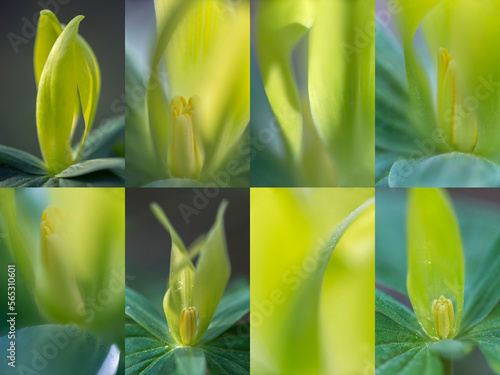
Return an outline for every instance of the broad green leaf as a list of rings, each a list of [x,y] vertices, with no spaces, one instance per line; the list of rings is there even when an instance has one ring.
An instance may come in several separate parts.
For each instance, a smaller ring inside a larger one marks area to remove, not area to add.
[[[461,238],[457,220],[450,200],[445,192],[437,189],[411,189],[409,196],[407,219],[407,238],[408,266],[407,289],[415,313],[424,330],[433,340],[437,340],[439,336],[434,326],[432,310],[433,301],[437,300],[442,296],[453,301],[455,323],[450,334],[452,339],[460,329],[463,309],[464,281],[464,259]]]
[[[16,169],[15,169],[0,165],[0,187],[38,187],[43,186],[46,181],[51,177],[49,176],[44,176],[29,174]]]
[[[353,171],[361,169],[364,175],[362,179],[363,183],[352,183],[356,186],[373,186],[375,90],[375,42],[374,33],[363,33],[361,38],[358,30],[366,30],[367,25],[372,22],[376,3],[362,0],[318,0],[316,21],[310,31],[308,58],[308,88],[312,117],[321,137],[334,157],[340,175],[348,179],[353,177]]]
[[[500,268],[500,239],[498,239],[491,248],[474,278],[465,288],[464,315],[463,325],[468,327],[473,326],[484,319],[497,304],[500,299],[500,279],[498,276],[498,271]]]
[[[454,152],[440,155],[432,156],[428,158],[399,160],[395,162],[389,174],[389,187],[411,187],[415,186],[424,187],[496,187],[500,186],[500,165],[483,158],[471,155]]]
[[[69,178],[76,177],[102,170],[110,170],[116,173],[120,173],[124,171],[125,167],[125,158],[103,158],[101,159],[94,159],[83,161],[79,163],[71,165],[56,175],[57,178]]]
[[[432,343],[429,347],[431,351],[435,353],[440,356],[452,361],[459,360],[466,356],[475,346],[469,342],[460,341],[454,340],[440,340],[440,341]]]
[[[194,274],[193,301],[198,313],[199,321],[195,341],[199,341],[207,330],[219,304],[230,276],[231,266],[228,258],[224,226],[224,215],[228,202],[224,200],[219,207],[216,220],[207,237],[199,256]]]
[[[36,175],[48,175],[48,171],[42,161],[38,158],[24,151],[2,145],[0,145],[0,164],[4,164],[9,167],[14,168],[20,171]]]
[[[193,187],[191,188],[200,187],[204,187],[204,185],[200,182],[195,180],[176,178],[170,178],[168,179],[162,180],[158,180],[150,183],[144,186],[145,187],[160,187],[158,188],[167,187]]]
[[[81,156],[81,160],[84,160],[100,158],[111,156],[113,148],[116,144],[123,136],[125,132],[125,118],[120,116],[110,120],[98,128],[90,132],[82,149]]]
[[[380,290],[376,287],[375,309],[382,314],[399,324],[400,324],[413,331],[415,335],[425,339],[425,338],[422,334],[421,327],[414,313],[408,308]]]
[[[500,373],[500,359],[498,355],[500,348],[500,303],[497,303],[495,309],[489,314],[487,318],[475,326],[462,337],[463,340],[470,340],[477,344],[487,359],[489,364],[496,373]]]
[[[380,186],[383,187],[388,187],[388,175],[392,166],[396,160],[397,160],[402,156],[396,152],[386,152],[376,147],[375,171],[375,180],[377,184],[382,180],[385,179],[387,186]]]
[[[135,321],[138,325],[142,327],[155,337],[168,345],[175,345],[175,342],[171,335],[169,328],[166,322],[158,313],[148,300],[132,290],[126,287],[125,292],[125,312],[126,316]]]
[[[118,368],[120,353],[115,345],[111,345],[92,333],[82,331],[70,325],[42,325],[18,329],[16,333],[16,339],[18,343],[23,343],[22,350],[19,346],[16,355],[16,367],[3,366],[2,374],[9,375],[19,374],[19,371],[28,373],[34,369],[41,375],[49,375],[61,373],[61,368],[65,372],[79,375],[100,373],[107,374],[115,374]],[[0,347],[8,348],[11,340],[7,336],[0,338]],[[53,353],[48,356],[43,353]],[[40,358],[33,354],[38,353]]]
[[[292,52],[300,40],[308,31],[314,23],[317,11],[317,2],[308,0],[293,1],[278,0],[259,2],[257,14],[257,49],[263,81],[267,96],[276,118],[283,132],[288,145],[294,157],[298,158],[301,153],[303,128],[302,121],[302,110],[292,62]]]
[[[176,369],[175,374],[182,375],[206,375],[206,365],[205,356],[204,352],[200,349],[195,347],[178,347],[173,350],[173,354],[175,361],[176,365]]]
[[[203,337],[201,338],[200,343],[201,344],[212,341],[224,332],[239,320],[249,313],[250,307],[250,289],[248,284],[243,282],[239,285],[238,285],[228,292],[224,294],[220,302],[209,326]]]
[[[376,312],[376,364],[377,374],[382,375],[402,374],[407,375],[419,374],[426,375],[437,375],[444,374],[442,364],[437,355],[428,350],[426,341],[421,337],[415,335],[413,331],[399,324],[381,313]]]

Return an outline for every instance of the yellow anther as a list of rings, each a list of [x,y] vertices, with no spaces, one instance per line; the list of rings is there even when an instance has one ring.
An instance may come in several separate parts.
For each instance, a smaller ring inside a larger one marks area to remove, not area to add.
[[[431,308],[434,324],[435,330],[440,340],[441,339],[446,339],[450,337],[454,330],[455,319],[453,303],[450,299],[446,299],[443,295],[438,300],[434,300]]]
[[[477,122],[475,114],[471,111],[464,99],[460,94],[457,81],[457,64],[452,55],[446,48],[440,48],[438,53],[437,96],[437,108],[438,122],[441,134],[446,142],[452,149],[463,152],[472,152],[477,142]]]
[[[193,307],[183,308],[180,319],[179,328],[181,338],[183,345],[188,346],[192,344],[196,334],[197,326],[197,318],[196,309]]]
[[[168,167],[171,174],[175,177],[197,179],[202,170],[204,159],[204,152],[201,139],[197,127],[198,126],[196,118],[200,100],[197,96],[192,97],[187,101],[183,96],[176,96],[170,100],[170,110],[172,118],[172,128],[168,154]]]

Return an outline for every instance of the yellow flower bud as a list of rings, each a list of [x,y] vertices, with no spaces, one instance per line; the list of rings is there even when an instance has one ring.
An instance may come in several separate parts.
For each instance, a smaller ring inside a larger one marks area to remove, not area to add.
[[[438,300],[434,300],[431,308],[434,325],[437,334],[440,339],[445,339],[450,338],[454,331],[455,320],[453,303],[450,299],[446,299],[443,295]]]
[[[188,102],[183,96],[176,96],[171,100],[170,107],[170,114],[173,120],[168,155],[168,167],[171,174],[175,177],[197,179],[202,170],[204,159],[204,152],[201,140],[196,125],[196,117],[199,105],[199,99],[197,96],[191,97]]]
[[[438,56],[438,90],[437,103],[438,121],[441,134],[451,149],[463,152],[472,152],[476,146],[478,134],[477,120],[475,114],[469,110],[460,93],[457,81],[457,63],[453,59],[452,55],[444,48],[440,48]]]
[[[59,207],[49,206],[42,214],[40,222],[40,257],[35,277],[36,281],[35,288],[35,293],[37,304],[42,312],[50,319],[60,322],[81,322],[85,317],[83,300],[74,273],[70,250],[67,242],[65,228],[65,215]]]
[[[196,310],[195,307],[183,308],[180,319],[179,328],[181,338],[183,345],[188,346],[192,343],[196,335],[197,325],[197,315]]]

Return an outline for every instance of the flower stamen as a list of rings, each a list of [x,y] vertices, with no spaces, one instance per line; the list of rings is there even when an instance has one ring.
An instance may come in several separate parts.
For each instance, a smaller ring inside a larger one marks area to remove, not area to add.
[[[183,345],[188,346],[192,344],[196,334],[197,326],[197,316],[196,309],[193,307],[183,308],[181,315],[179,325],[179,330],[181,338]]]
[[[455,319],[453,303],[450,299],[446,299],[443,295],[438,300],[434,300],[431,308],[434,325],[437,334],[440,339],[446,339],[450,337],[454,330]]]

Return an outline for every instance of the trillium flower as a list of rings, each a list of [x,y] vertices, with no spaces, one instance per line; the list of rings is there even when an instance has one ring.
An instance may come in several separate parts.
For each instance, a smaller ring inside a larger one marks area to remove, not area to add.
[[[113,189],[59,189],[49,193],[34,193],[27,192],[15,193],[14,189],[2,189],[0,196],[0,209],[9,239],[10,248],[25,284],[32,293],[40,311],[47,321],[64,324],[73,323],[82,328],[114,333],[121,331],[118,323],[113,323],[113,319],[122,308],[124,291],[123,282],[124,246],[124,192]],[[24,209],[32,205],[29,210]]]
[[[53,175],[57,174],[76,162],[93,123],[100,91],[100,73],[97,60],[91,48],[78,33],[78,27],[84,16],[76,16],[64,29],[52,12],[46,10],[41,12],[37,33],[34,57],[35,75],[38,89],[37,102],[37,127],[41,151],[48,169]],[[79,145],[76,150],[71,150],[72,139],[81,111],[83,115],[85,128]]]
[[[158,34],[151,64],[152,74],[146,89],[147,120],[149,137],[143,142],[153,146],[158,170],[152,165],[141,166],[139,174],[151,174],[150,182],[156,178],[157,184],[169,186],[179,184],[186,186],[196,186],[213,182],[223,186],[248,185],[249,169],[247,139],[247,131],[250,114],[250,71],[249,42],[250,38],[249,1],[211,0],[207,1],[193,0],[187,1],[155,0],[155,8]],[[131,159],[145,160],[143,156],[136,154]]]
[[[374,41],[373,2],[336,0],[300,0],[294,1],[275,0],[258,2],[256,14],[256,51],[266,95],[279,128],[278,134],[286,152],[281,151],[279,142],[266,145],[275,149],[271,151],[258,149],[262,154],[288,168],[287,185],[310,186],[373,186],[374,94]],[[258,136],[264,125],[256,123],[252,131]],[[269,167],[270,161],[263,160],[262,168]],[[262,118],[256,109],[255,118]]]
[[[225,293],[231,270],[226,244],[224,225],[224,215],[228,202],[224,200],[219,207],[214,225],[207,234],[200,237],[188,249],[158,204],[151,204],[152,210],[158,220],[170,234],[172,241],[168,282],[168,287],[163,299],[163,308],[164,316],[160,316],[153,305],[138,293],[126,288],[126,367],[133,373],[157,373],[172,372],[188,375],[200,375],[237,372],[242,374],[249,373],[249,323],[238,323],[249,311],[249,288],[246,283],[232,284]],[[192,262],[197,257],[196,267]]]
[[[172,236],[172,246],[170,266],[169,286],[163,301],[163,306],[171,334],[179,345],[188,346],[195,345],[203,336],[208,328],[223,294],[230,275],[230,265],[226,247],[223,219],[227,202],[223,202],[218,211],[216,222],[207,237],[195,242],[195,248],[188,251],[163,212],[157,204],[152,205],[153,212]],[[200,255],[196,267],[192,264],[191,257],[199,251]]]
[[[23,151],[0,145],[0,184],[7,187],[34,186],[62,187],[87,185],[98,186],[123,186],[124,159],[120,157],[109,157],[115,154],[112,149],[124,133],[124,118],[118,117],[110,120],[92,132],[101,86],[101,79],[99,66],[93,50],[78,32],[83,16],[77,16],[66,25],[61,24],[50,10],[42,10],[38,23],[34,52],[34,67],[37,89],[36,122],[39,144],[43,160]],[[83,122],[83,129],[80,130],[79,122]],[[81,132],[81,136],[78,140],[76,135]]]
[[[250,320],[252,325],[251,344],[251,371],[260,374],[339,374],[373,372],[374,342],[373,298],[374,260],[374,189],[252,189],[251,194],[251,298],[252,306]]]
[[[446,374],[453,368],[453,361],[463,359],[476,345],[482,351],[492,368],[499,374],[500,368],[498,360],[499,340],[499,283],[497,272],[500,259],[500,245],[497,229],[493,230],[488,240],[480,233],[475,242],[473,231],[467,227],[475,225],[485,226],[486,211],[478,215],[478,203],[467,206],[467,214],[476,213],[476,217],[461,231],[454,210],[454,206],[444,190],[419,188],[410,190],[408,199],[406,228],[407,252],[407,279],[406,288],[400,285],[399,269],[404,260],[400,255],[401,236],[395,234],[389,239],[380,242],[382,260],[377,267],[377,278],[384,288],[376,289],[376,371],[381,374],[392,374],[396,372]],[[400,229],[388,224],[401,219],[400,211],[389,209],[394,218],[377,219],[377,226],[387,228],[377,235],[381,238]],[[396,290],[402,293],[399,300],[407,293],[414,311],[395,299]],[[465,263],[462,243],[467,243],[472,250]],[[389,242],[397,242],[392,253],[385,249]],[[466,278],[466,268],[474,269]],[[383,259],[391,255],[395,260]],[[383,212],[388,215],[388,207]],[[393,200],[390,205],[397,206]],[[390,264],[397,266],[391,269]]]
[[[425,186],[461,187],[466,186],[477,187],[500,186],[500,125],[498,113],[500,106],[500,72],[498,51],[490,51],[500,30],[497,20],[500,15],[500,7],[497,1],[449,0],[430,0],[417,4],[406,0],[400,2],[400,6],[393,9],[397,33],[402,43],[402,48],[391,33],[389,27],[382,28],[377,38],[377,139],[378,184],[396,187]]]

